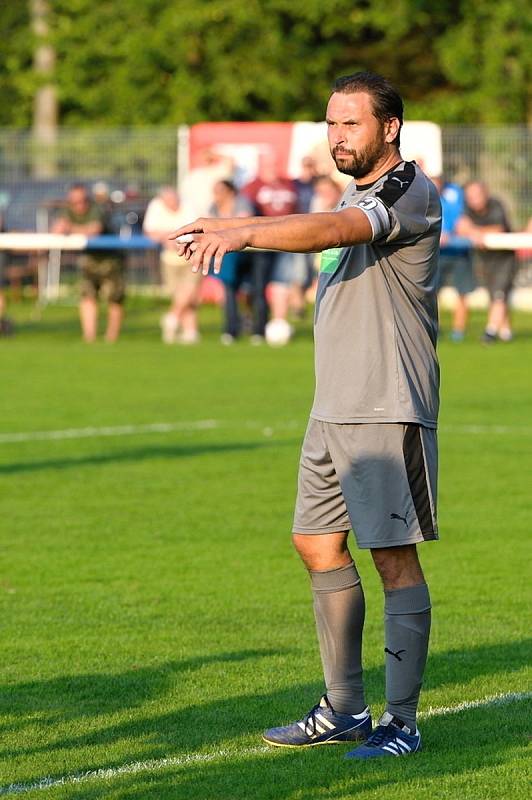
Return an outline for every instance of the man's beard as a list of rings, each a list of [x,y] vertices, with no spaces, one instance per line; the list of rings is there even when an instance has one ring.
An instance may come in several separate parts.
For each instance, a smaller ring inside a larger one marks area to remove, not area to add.
[[[381,158],[385,155],[386,149],[386,143],[383,136],[379,134],[379,137],[373,142],[358,152],[344,148],[334,148],[332,151],[332,156],[339,171],[354,178],[362,178],[371,173]],[[338,154],[337,149],[341,149],[344,153]]]

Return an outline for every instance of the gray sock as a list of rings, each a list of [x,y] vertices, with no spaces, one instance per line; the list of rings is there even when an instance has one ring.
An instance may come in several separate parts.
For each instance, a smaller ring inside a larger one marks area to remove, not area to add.
[[[365,613],[365,602],[359,576],[352,561],[348,566],[326,571],[310,571],[311,582],[314,601],[314,609],[327,695],[334,710],[341,713],[354,714],[362,713],[366,706],[363,689],[361,656],[362,644],[362,635]]]
[[[411,587],[385,591],[386,698],[387,702],[386,710],[403,721],[409,728],[416,729],[416,714],[427,655],[431,620],[431,606],[428,586],[424,583]]]

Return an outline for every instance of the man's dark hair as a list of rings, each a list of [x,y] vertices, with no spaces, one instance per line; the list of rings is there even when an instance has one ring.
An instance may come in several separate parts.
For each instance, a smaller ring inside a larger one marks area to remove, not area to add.
[[[399,120],[400,126],[397,136],[392,143],[399,147],[400,143],[400,132],[403,122],[403,102],[401,96],[388,80],[381,75],[367,71],[362,71],[337,78],[334,83],[333,92],[348,94],[359,92],[365,92],[371,96],[374,116],[383,123],[394,117]]]
[[[238,194],[238,190],[234,182],[228,179],[222,179],[218,182],[226,187],[225,188],[235,195]]]

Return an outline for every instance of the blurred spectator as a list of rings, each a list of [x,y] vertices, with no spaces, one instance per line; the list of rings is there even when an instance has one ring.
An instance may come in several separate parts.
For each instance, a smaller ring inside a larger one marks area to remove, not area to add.
[[[0,336],[10,336],[13,332],[13,325],[11,320],[6,315],[6,307],[7,307],[5,295],[3,288],[3,280],[4,282],[3,273],[3,252],[0,250]]]
[[[299,177],[294,180],[294,184],[297,192],[297,213],[309,213],[314,191],[314,186],[317,175],[315,159],[307,155],[301,160],[301,172]]]
[[[292,310],[297,316],[302,317],[305,311],[305,292],[312,283],[313,275],[314,254],[306,253],[294,253],[293,258],[293,272],[289,303]],[[317,175],[315,158],[307,154],[302,160],[300,176],[294,180],[297,196],[297,213],[309,213],[314,193],[314,187]]]
[[[92,196],[95,203],[103,210],[108,213],[110,212],[111,208],[110,192],[108,184],[103,181],[97,181],[92,187]]]
[[[322,212],[328,212],[336,210],[343,194],[343,187],[334,178],[329,175],[320,175],[315,179],[314,186],[314,191],[310,207],[311,213]],[[313,282],[309,291],[307,291],[307,296],[314,302],[317,276],[321,260],[321,253],[312,254],[313,262]]]
[[[123,315],[123,305],[125,298],[125,262],[122,254],[115,250],[99,250],[84,255],[79,259],[82,273],[80,317],[84,341],[92,342],[96,339],[98,319],[98,299],[101,294],[107,300],[108,306],[107,326],[105,336],[106,340],[110,342],[116,341],[120,332]],[[92,237],[106,233],[105,216],[97,204],[90,199],[86,187],[80,184],[73,184],[68,193],[66,207],[60,211],[52,226],[52,232],[65,235],[77,233]]]
[[[258,177],[243,187],[242,192],[253,205],[257,216],[279,216],[295,213],[297,209],[298,197],[294,181],[281,175],[276,156],[270,154],[261,158]],[[263,251],[253,253],[254,269],[261,284],[257,288],[264,298],[266,285],[271,282],[271,293],[270,298],[272,320],[287,319],[288,313],[291,287],[294,281],[294,253]],[[256,334],[263,337],[267,319],[267,307],[264,299]]]
[[[4,272],[7,260],[7,255],[5,250],[0,250],[0,336],[6,336],[12,334],[12,323],[6,316],[6,300],[4,290],[5,282],[5,277]],[[0,209],[0,232],[4,232],[4,217]]]
[[[486,186],[481,181],[472,181],[465,186],[465,213],[458,221],[456,228],[459,235],[469,238],[475,246],[475,263],[480,281],[489,290],[490,302],[487,322],[483,337],[484,343],[493,343],[498,336],[502,341],[510,341],[512,337],[508,303],[508,298],[512,287],[515,271],[515,260],[513,251],[497,250],[488,250],[484,248],[485,235],[489,233],[507,232],[511,230],[506,212],[500,200],[490,196]]]
[[[228,253],[224,256],[220,276],[224,284],[225,296],[225,311],[224,328],[221,338],[222,343],[229,345],[240,335],[242,325],[238,307],[238,293],[244,281],[249,282],[251,289],[251,300],[255,320],[260,316],[260,304],[263,300],[263,295],[260,291],[260,281],[258,295],[255,289],[255,277],[252,270],[253,260],[249,253]],[[219,218],[242,217],[251,216],[253,210],[248,200],[238,193],[235,185],[230,180],[222,180],[214,185],[214,201],[209,211],[210,216]]]
[[[183,204],[188,210],[191,219],[208,215],[209,209],[213,201],[213,193],[214,185],[220,180],[233,178],[234,165],[231,159],[212,150],[208,149],[201,154],[200,165],[191,169],[182,180],[180,186],[180,195]]]
[[[314,189],[310,207],[310,212],[325,212],[334,211],[339,204],[343,191],[342,187],[331,177],[327,175],[323,175],[317,177],[314,183]]]
[[[179,196],[173,188],[168,186],[162,188],[156,197],[151,200],[147,208],[143,225],[144,233],[162,246],[161,257],[161,271],[164,288],[171,299],[171,309],[161,318],[162,341],[168,344],[177,342],[183,344],[193,344],[199,341],[197,311],[200,295],[201,273],[193,273],[187,261],[176,253],[174,243],[168,239],[169,234],[190,220],[191,214],[183,209]]]
[[[453,341],[458,342],[464,339],[469,313],[468,296],[476,287],[473,272],[471,249],[464,248],[449,250],[440,254],[439,263],[439,290],[445,285],[452,285],[457,294],[453,314],[451,337]],[[442,227],[440,243],[443,248],[456,234],[456,226],[459,219],[464,215],[464,193],[461,187],[456,184],[444,182],[442,176],[431,178],[439,191],[442,208]]]

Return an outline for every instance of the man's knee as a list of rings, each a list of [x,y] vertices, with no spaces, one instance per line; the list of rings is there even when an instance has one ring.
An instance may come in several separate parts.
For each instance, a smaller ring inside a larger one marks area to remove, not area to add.
[[[425,579],[419,561],[415,544],[395,547],[372,549],[371,552],[376,568],[380,575],[385,589],[392,589],[403,588],[423,583]]]
[[[307,568],[312,571],[322,571],[335,569],[346,565],[352,560],[348,548],[346,531],[327,534],[309,534],[293,533],[293,540],[294,545],[299,555]]]

